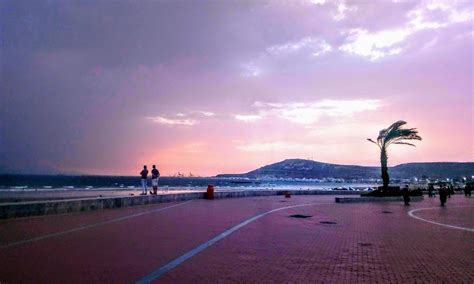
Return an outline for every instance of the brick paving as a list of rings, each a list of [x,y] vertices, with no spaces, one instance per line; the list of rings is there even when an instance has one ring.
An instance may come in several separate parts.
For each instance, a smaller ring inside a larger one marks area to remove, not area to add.
[[[407,216],[407,211],[412,208],[438,206],[437,202],[428,201],[408,207],[398,204],[344,204],[332,206],[317,206],[278,212],[254,223],[224,240],[161,278],[163,282],[181,281],[186,282],[247,282],[340,283],[370,282],[399,283],[430,282],[470,283],[474,282],[474,233],[441,227],[420,221]],[[474,228],[474,207],[452,210],[448,206],[469,204],[474,206],[474,202],[453,196],[445,209],[426,211],[425,217],[438,221],[439,211],[447,209],[452,217]],[[292,214],[313,215],[308,219],[298,219],[288,218]],[[334,221],[336,225],[322,225],[320,221]]]
[[[254,282],[317,283],[356,283],[360,282],[403,283],[425,282],[474,283],[474,233],[435,225],[409,217],[407,213],[410,209],[435,207],[439,208],[415,212],[416,216],[436,222],[474,228],[474,199],[456,195],[448,200],[446,208],[440,208],[438,200],[427,198],[408,207],[398,203],[335,204],[333,196],[297,196],[287,199],[280,196],[227,199],[211,201],[197,200],[173,208],[38,241],[7,248],[0,248],[0,283],[54,283],[133,282],[231,227],[258,214],[280,207],[314,202],[331,204],[306,206],[279,211],[265,216],[249,224],[186,261],[160,278],[155,282],[174,283]],[[160,204],[147,206],[13,220],[0,221],[0,246],[14,242],[89,224],[165,207],[172,204]],[[293,214],[312,215],[307,219],[289,218]],[[326,220],[337,224],[322,224]]]

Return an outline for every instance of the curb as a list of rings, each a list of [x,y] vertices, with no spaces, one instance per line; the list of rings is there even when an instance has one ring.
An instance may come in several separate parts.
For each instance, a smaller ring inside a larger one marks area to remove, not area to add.
[[[335,200],[336,203],[354,203],[373,202],[404,202],[403,197],[336,197]],[[410,198],[410,202],[418,202],[423,200],[423,196],[411,196]]]
[[[178,193],[159,195],[133,196],[111,197],[88,198],[80,199],[68,199],[49,201],[36,201],[9,203],[0,204],[0,219],[16,218],[20,217],[37,216],[87,211],[103,209],[127,207],[132,206],[182,201],[205,198],[205,192],[193,192],[191,193]],[[221,191],[215,192],[214,198],[218,199],[225,198],[254,197],[257,196],[265,196],[284,195],[288,190],[260,190],[258,191]],[[315,195],[360,194],[360,192],[354,191],[332,191],[310,190],[295,190],[290,192],[294,195]]]

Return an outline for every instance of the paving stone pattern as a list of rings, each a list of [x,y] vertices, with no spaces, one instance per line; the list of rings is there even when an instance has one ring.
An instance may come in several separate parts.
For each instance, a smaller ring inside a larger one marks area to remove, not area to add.
[[[474,199],[456,195],[449,199],[445,208],[439,207],[439,200],[426,198],[407,207],[399,202],[339,204],[334,202],[334,196],[278,196],[237,198],[214,200],[196,200],[171,208],[165,208],[180,202],[47,216],[0,220],[0,283],[132,283],[228,229],[250,218],[276,208],[311,203],[319,204],[278,211],[267,215],[245,226],[186,261],[156,280],[157,283],[454,283],[474,283],[474,233],[433,224],[409,217],[407,213],[410,209],[435,207],[435,209],[415,212],[416,216],[432,221],[474,229]],[[35,241],[35,238],[93,224],[124,218],[126,219]],[[291,218],[290,215],[304,215],[310,218]],[[20,241],[26,242],[13,246],[8,246]]]

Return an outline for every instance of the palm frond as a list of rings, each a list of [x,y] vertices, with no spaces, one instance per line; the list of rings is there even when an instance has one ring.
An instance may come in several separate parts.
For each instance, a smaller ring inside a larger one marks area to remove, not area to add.
[[[416,147],[416,145],[410,143],[404,142],[395,142],[391,144],[397,144],[408,145]]]
[[[416,134],[410,134],[412,135],[401,136],[391,140],[391,142],[397,142],[401,140],[422,140],[422,138]]]
[[[391,125],[387,128],[379,131],[379,135],[377,138],[377,144],[380,148],[387,147],[391,144],[399,144],[405,140],[423,140],[418,134],[418,130],[415,128],[401,128],[408,123],[402,120],[399,120]],[[371,142],[376,143],[372,140]]]
[[[379,147],[380,149],[381,147],[381,145],[373,140],[369,138],[367,138],[368,141],[373,143]]]
[[[387,128],[387,132],[390,132],[394,130],[400,129],[400,127],[408,123],[402,120],[400,120],[394,123],[390,126]]]
[[[397,136],[393,137],[390,137],[386,139],[386,143],[387,145],[394,144],[397,142],[399,142],[405,140],[422,140],[422,139],[417,133],[417,131],[409,132],[411,131],[402,130],[404,131],[398,131],[400,132],[393,134]]]
[[[417,135],[418,133],[419,132],[415,129],[393,129],[393,130],[389,132],[385,138],[385,143],[391,143],[389,142],[396,139],[399,140],[407,139],[410,140],[421,140],[421,137]]]

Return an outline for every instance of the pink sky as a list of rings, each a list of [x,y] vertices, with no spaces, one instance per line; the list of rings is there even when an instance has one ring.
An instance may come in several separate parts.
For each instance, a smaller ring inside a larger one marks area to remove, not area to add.
[[[4,4],[12,14],[4,20],[10,45],[5,47],[6,58],[3,69],[5,76],[2,131],[4,139],[0,169],[16,172],[28,169],[34,172],[51,171],[99,174],[136,174],[143,164],[157,164],[162,174],[189,173],[205,176],[226,173],[246,172],[267,164],[290,158],[310,158],[322,162],[364,165],[379,165],[379,150],[365,138],[376,138],[379,130],[400,119],[408,121],[408,127],[417,127],[423,139],[416,147],[392,146],[389,150],[389,166],[410,162],[449,161],[474,161],[473,82],[473,4],[469,2],[445,1],[313,1],[277,1],[253,3],[148,3],[102,2],[95,5],[44,4],[40,7],[17,7],[15,3]],[[50,14],[51,7],[60,14]]]

